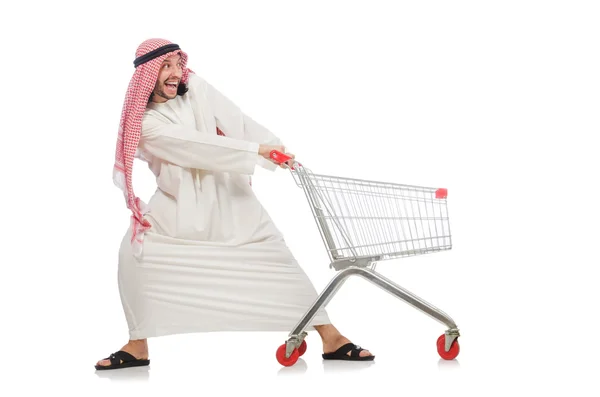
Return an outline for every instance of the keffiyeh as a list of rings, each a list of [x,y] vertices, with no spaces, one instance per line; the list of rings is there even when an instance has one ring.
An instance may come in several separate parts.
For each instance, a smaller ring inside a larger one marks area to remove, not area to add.
[[[134,194],[132,186],[132,174],[134,157],[139,157],[138,144],[140,140],[143,116],[149,99],[155,87],[161,66],[165,59],[176,54],[180,54],[183,72],[180,84],[187,84],[191,70],[187,69],[187,54],[179,49],[178,45],[163,39],[150,39],[145,41],[138,47],[134,61],[135,71],[130,81],[123,105],[116,148],[115,162],[113,170],[113,182],[123,191],[126,201],[127,207],[132,211],[131,222],[133,253],[138,256],[141,252],[144,232],[150,228],[149,222],[143,218],[146,205]]]

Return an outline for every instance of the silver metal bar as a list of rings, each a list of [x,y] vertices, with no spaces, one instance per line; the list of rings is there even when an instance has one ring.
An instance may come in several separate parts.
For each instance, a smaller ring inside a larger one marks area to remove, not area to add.
[[[354,267],[351,267],[339,272],[330,282],[296,325],[289,336],[294,337],[305,331],[308,325],[312,320],[321,308],[326,306],[349,276],[355,275],[360,276],[386,291],[416,308],[451,329],[456,329],[457,327],[454,321],[444,312],[380,274],[370,269]]]
[[[343,177],[326,175],[322,174],[316,174],[310,171],[311,178],[324,179],[331,179],[339,181],[352,183],[356,185],[370,186],[375,185],[383,185],[404,190],[431,191],[433,188],[414,185],[402,184],[394,183],[383,181],[376,181]],[[296,167],[297,170],[301,168],[307,171],[307,167]]]
[[[460,331],[456,328],[452,328],[445,331],[445,351],[447,352],[449,351],[454,340],[458,338],[460,335]]]

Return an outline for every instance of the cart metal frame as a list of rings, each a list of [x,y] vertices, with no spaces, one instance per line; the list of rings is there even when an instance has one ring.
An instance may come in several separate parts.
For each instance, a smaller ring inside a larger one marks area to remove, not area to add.
[[[447,353],[460,335],[457,325],[450,316],[431,304],[375,271],[377,262],[403,257],[450,250],[452,245],[447,204],[447,190],[443,189],[315,174],[292,159],[290,171],[297,185],[303,189],[330,259],[330,268],[334,268],[337,273],[289,334],[285,346],[285,359],[289,359],[301,345],[307,335],[306,329],[319,310],[327,305],[348,278],[352,276],[359,276],[438,321],[446,326],[443,349]],[[282,164],[291,158],[279,152],[272,152],[271,157]],[[438,340],[438,352],[443,356],[440,346]]]

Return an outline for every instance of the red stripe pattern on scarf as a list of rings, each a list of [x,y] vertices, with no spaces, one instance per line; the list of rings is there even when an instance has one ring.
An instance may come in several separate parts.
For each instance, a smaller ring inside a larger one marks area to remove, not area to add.
[[[134,159],[137,153],[138,144],[140,140],[143,116],[150,96],[154,89],[162,63],[167,58],[176,54],[180,54],[183,71],[181,83],[187,83],[189,76],[192,71],[187,68],[187,54],[179,49],[156,58],[137,67],[130,81],[125,97],[120,120],[113,171],[113,179],[116,185],[123,190],[127,206],[132,212],[132,235],[131,239],[132,243],[141,243],[143,232],[151,227],[149,222],[143,218],[144,205],[139,198],[135,196],[132,185],[132,175]],[[140,44],[135,54],[136,58],[172,42],[162,39],[149,39]],[[142,247],[138,246],[135,252],[139,253]]]

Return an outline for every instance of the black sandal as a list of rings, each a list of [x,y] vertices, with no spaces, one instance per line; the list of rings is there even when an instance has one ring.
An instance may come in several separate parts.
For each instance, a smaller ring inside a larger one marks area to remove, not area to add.
[[[347,343],[334,352],[322,354],[323,359],[330,360],[338,360],[361,361],[369,361],[374,360],[375,356],[373,355],[362,357],[360,356],[360,352],[364,350],[359,346],[352,343]],[[348,352],[351,352],[350,356],[347,355]]]
[[[119,351],[112,354],[105,359],[110,359],[110,365],[102,365],[98,364],[95,366],[96,370],[104,370],[124,368],[131,367],[142,366],[146,366],[150,364],[150,360],[137,359],[132,355],[124,351]]]

